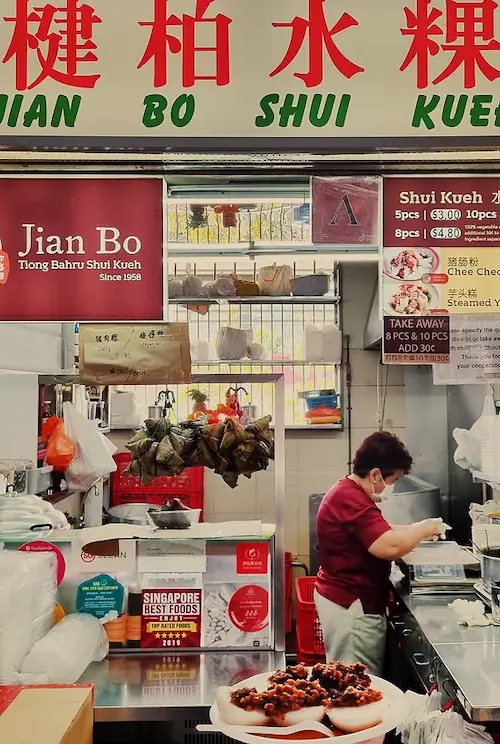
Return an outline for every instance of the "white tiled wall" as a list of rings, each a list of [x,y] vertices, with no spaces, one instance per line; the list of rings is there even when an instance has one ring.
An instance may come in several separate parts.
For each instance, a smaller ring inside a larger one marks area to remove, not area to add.
[[[332,483],[348,472],[348,430],[343,432],[313,431],[291,431],[286,436],[286,549],[303,562],[309,562],[309,494],[324,493]],[[376,430],[377,395],[376,390],[377,368],[380,352],[362,350],[362,339],[370,301],[377,276],[376,265],[351,265],[347,264],[343,271],[343,310],[344,332],[350,335],[352,376],[352,434],[353,452],[364,437]],[[207,521],[257,518],[266,521],[273,521],[274,475],[272,466],[268,471],[256,474],[250,479],[240,478],[237,489],[230,489],[219,476],[210,471],[205,470],[205,517]],[[383,381],[388,368],[389,372],[384,427],[404,438],[405,416],[404,406],[403,369],[395,366],[383,369]],[[117,444],[123,444],[115,438]]]

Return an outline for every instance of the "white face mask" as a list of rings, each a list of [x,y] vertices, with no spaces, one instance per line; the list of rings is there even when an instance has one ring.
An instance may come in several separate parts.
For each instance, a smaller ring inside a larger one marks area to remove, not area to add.
[[[392,496],[395,488],[395,484],[390,485],[385,483],[384,479],[382,477],[382,481],[384,485],[384,489],[381,493],[377,494],[373,488],[373,495],[374,501],[379,503],[388,499]]]

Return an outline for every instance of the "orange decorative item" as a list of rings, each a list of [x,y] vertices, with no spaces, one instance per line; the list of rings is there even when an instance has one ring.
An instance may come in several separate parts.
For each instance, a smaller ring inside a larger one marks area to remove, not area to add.
[[[56,425],[48,440],[47,448],[46,461],[48,465],[52,465],[56,471],[63,472],[69,467],[75,455],[75,446],[73,440],[66,434],[63,421],[59,420]]]
[[[233,228],[237,227],[237,213],[239,212],[239,208],[237,205],[227,204],[222,205],[217,205],[214,209],[215,214],[222,214],[223,220],[223,226],[227,228]]]
[[[10,259],[8,254],[3,251],[1,241],[0,242],[0,285],[6,284],[9,276],[10,270]]]
[[[304,414],[308,424],[312,425],[329,424],[337,424],[341,422],[342,418],[342,414],[341,409],[336,409],[326,406],[319,406],[313,409]]]
[[[55,604],[54,613],[54,624],[56,624],[60,622],[66,615],[66,613],[62,606],[58,603]]]
[[[248,395],[247,391],[243,387],[239,387],[235,388],[230,387],[226,392],[226,407],[230,410],[229,416],[236,418],[242,418],[244,414],[241,406],[239,401],[238,394],[240,391]]]

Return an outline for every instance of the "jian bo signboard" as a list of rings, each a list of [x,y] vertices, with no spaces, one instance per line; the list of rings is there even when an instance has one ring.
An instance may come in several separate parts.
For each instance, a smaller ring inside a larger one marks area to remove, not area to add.
[[[162,179],[45,179],[0,179],[0,321],[67,321],[118,320],[149,321],[163,319],[162,224]]]
[[[39,140],[53,135],[78,141],[135,140],[180,141],[196,137],[209,143],[246,139],[267,150],[270,142],[287,147],[293,140],[371,140],[380,145],[384,140],[433,136],[458,138],[498,135],[500,123],[500,10],[495,0],[252,0],[62,0],[56,4],[39,0],[3,0],[0,30],[0,142],[21,136]]]

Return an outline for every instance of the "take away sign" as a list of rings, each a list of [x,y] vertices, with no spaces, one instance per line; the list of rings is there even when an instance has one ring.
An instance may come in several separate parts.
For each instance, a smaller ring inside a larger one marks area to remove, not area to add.
[[[253,140],[265,148],[264,141],[346,140],[376,138],[379,145],[393,138],[497,136],[500,128],[500,10],[496,0],[240,0],[63,0],[55,4],[37,0],[3,0],[0,28],[0,143],[6,144],[27,137],[37,140],[50,136],[100,142],[131,140],[186,143],[192,138],[208,141]]]

